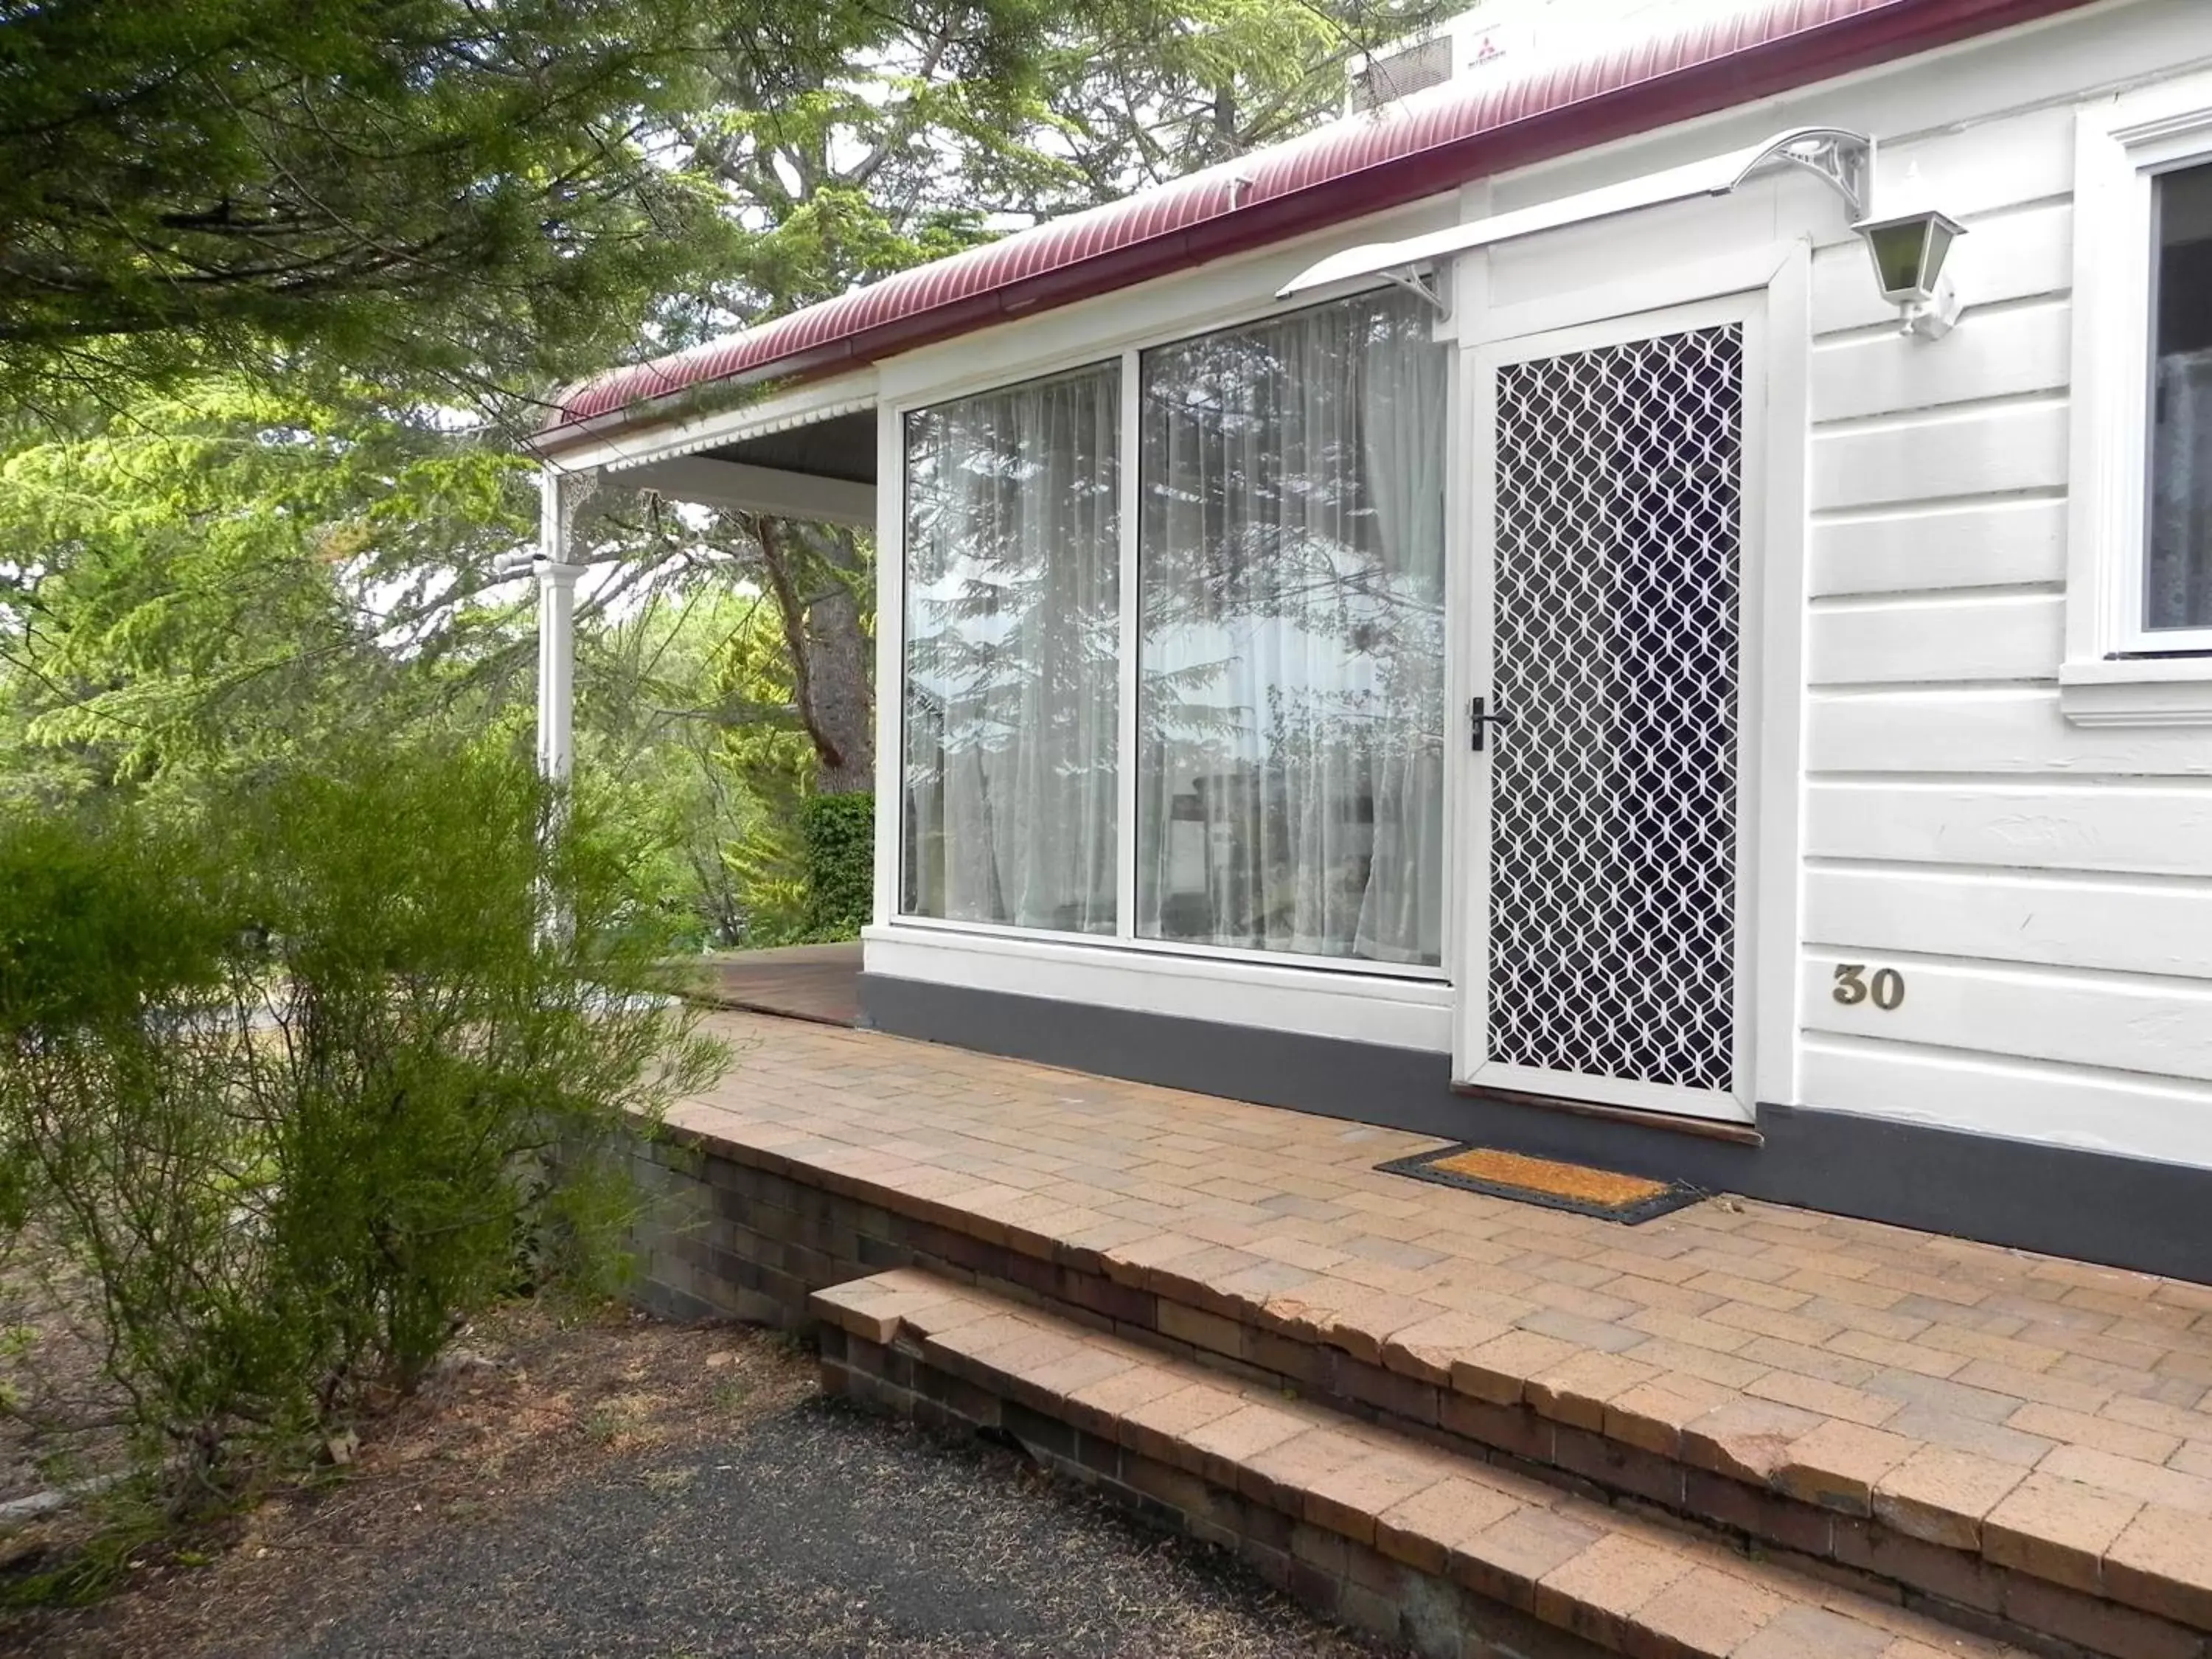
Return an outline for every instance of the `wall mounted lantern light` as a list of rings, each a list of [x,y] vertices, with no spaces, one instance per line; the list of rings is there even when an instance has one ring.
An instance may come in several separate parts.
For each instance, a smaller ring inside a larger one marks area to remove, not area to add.
[[[1944,267],[1953,242],[1966,231],[1957,222],[1939,210],[1929,210],[1860,221],[1853,228],[1868,246],[1883,299],[1900,308],[1903,331],[1929,340],[1941,339],[1955,325],[1962,307]]]

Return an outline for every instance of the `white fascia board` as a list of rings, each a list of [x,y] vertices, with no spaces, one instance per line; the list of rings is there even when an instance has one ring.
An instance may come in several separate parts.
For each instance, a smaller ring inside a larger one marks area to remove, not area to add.
[[[849,525],[873,529],[876,520],[876,487],[870,484],[697,456],[678,456],[623,471],[620,476],[625,487],[652,489],[671,499],[755,512],[778,517]]]
[[[1361,245],[1327,258],[1310,266],[1277,292],[1281,299],[1426,264],[1458,253],[1565,227],[1704,195],[1725,196],[1753,176],[1782,166],[1802,165],[1804,147],[1842,143],[1863,147],[1859,179],[1871,176],[1872,140],[1829,128],[1802,128],[1782,132],[1756,145],[1494,216],[1469,222],[1399,241]],[[1854,217],[1865,210],[1863,183],[1859,185]],[[1848,186],[1831,178],[1840,193],[1849,193]]]

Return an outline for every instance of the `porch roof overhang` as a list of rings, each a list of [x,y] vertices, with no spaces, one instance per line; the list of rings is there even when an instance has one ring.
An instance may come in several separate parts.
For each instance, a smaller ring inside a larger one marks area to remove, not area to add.
[[[649,489],[672,500],[751,512],[772,517],[832,523],[872,529],[876,521],[874,483],[831,478],[817,474],[701,456],[667,459],[624,472],[619,482],[634,488]]]
[[[872,369],[821,380],[647,428],[612,428],[554,451],[533,443],[551,478],[590,477],[617,491],[650,490],[672,501],[759,513],[764,515],[873,528],[878,465],[877,389]]]
[[[773,516],[872,528],[876,521],[877,434],[873,398],[864,400],[840,400],[800,416],[768,423],[708,423],[708,432],[698,442],[644,446],[601,463],[610,482],[626,488],[651,489],[672,500],[749,511]]]
[[[1416,201],[1460,184],[1717,112],[1984,33],[2094,4],[2100,0],[1716,0],[1690,17],[1611,32],[1588,54],[1445,85],[1097,210],[1075,214],[905,272],[692,349],[606,372],[562,392],[535,443],[549,457],[614,432],[672,422],[698,389],[832,374],[931,343]]]
[[[1875,143],[1867,136],[1834,128],[1802,128],[1784,131],[1760,143],[1626,181],[1400,240],[1361,245],[1321,259],[1278,289],[1278,298],[1289,299],[1341,283],[1385,276],[1397,278],[1452,256],[1544,232],[1686,199],[1726,195],[1756,178],[1793,168],[1809,172],[1831,184],[1856,221],[1867,211]]]

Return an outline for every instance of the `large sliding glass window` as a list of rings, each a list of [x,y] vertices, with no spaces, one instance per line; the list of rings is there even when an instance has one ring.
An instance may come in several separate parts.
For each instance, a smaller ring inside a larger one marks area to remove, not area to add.
[[[916,411],[906,420],[906,634],[902,912],[910,915],[1432,969],[1441,959],[1444,698],[1444,495],[1447,360],[1421,301],[1392,289],[1166,346],[1130,359]],[[1124,395],[1137,398],[1137,524],[1121,522],[1119,434]],[[1121,594],[1134,583],[1134,637],[1121,638]],[[1137,731],[1135,753],[1118,753],[1121,718]],[[1133,914],[1118,913],[1116,890],[1134,890]]]
[[[1444,494],[1447,359],[1422,301],[1394,289],[1146,352],[1141,362],[1137,933],[1146,938],[1407,964],[1440,962],[1444,705]]]
[[[906,426],[905,794],[902,910],[912,915],[1085,933],[1115,932],[1120,367],[1112,364],[1000,390],[910,415]]]

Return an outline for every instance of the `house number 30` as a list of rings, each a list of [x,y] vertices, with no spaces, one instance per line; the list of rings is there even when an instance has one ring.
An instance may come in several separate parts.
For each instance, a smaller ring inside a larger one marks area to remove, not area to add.
[[[1899,1007],[1905,997],[1905,983],[1900,974],[1893,969],[1883,968],[1874,971],[1869,982],[1864,964],[1844,963],[1834,969],[1834,1000],[1846,1006],[1855,1006],[1871,1000],[1875,1007],[1886,1012]]]

